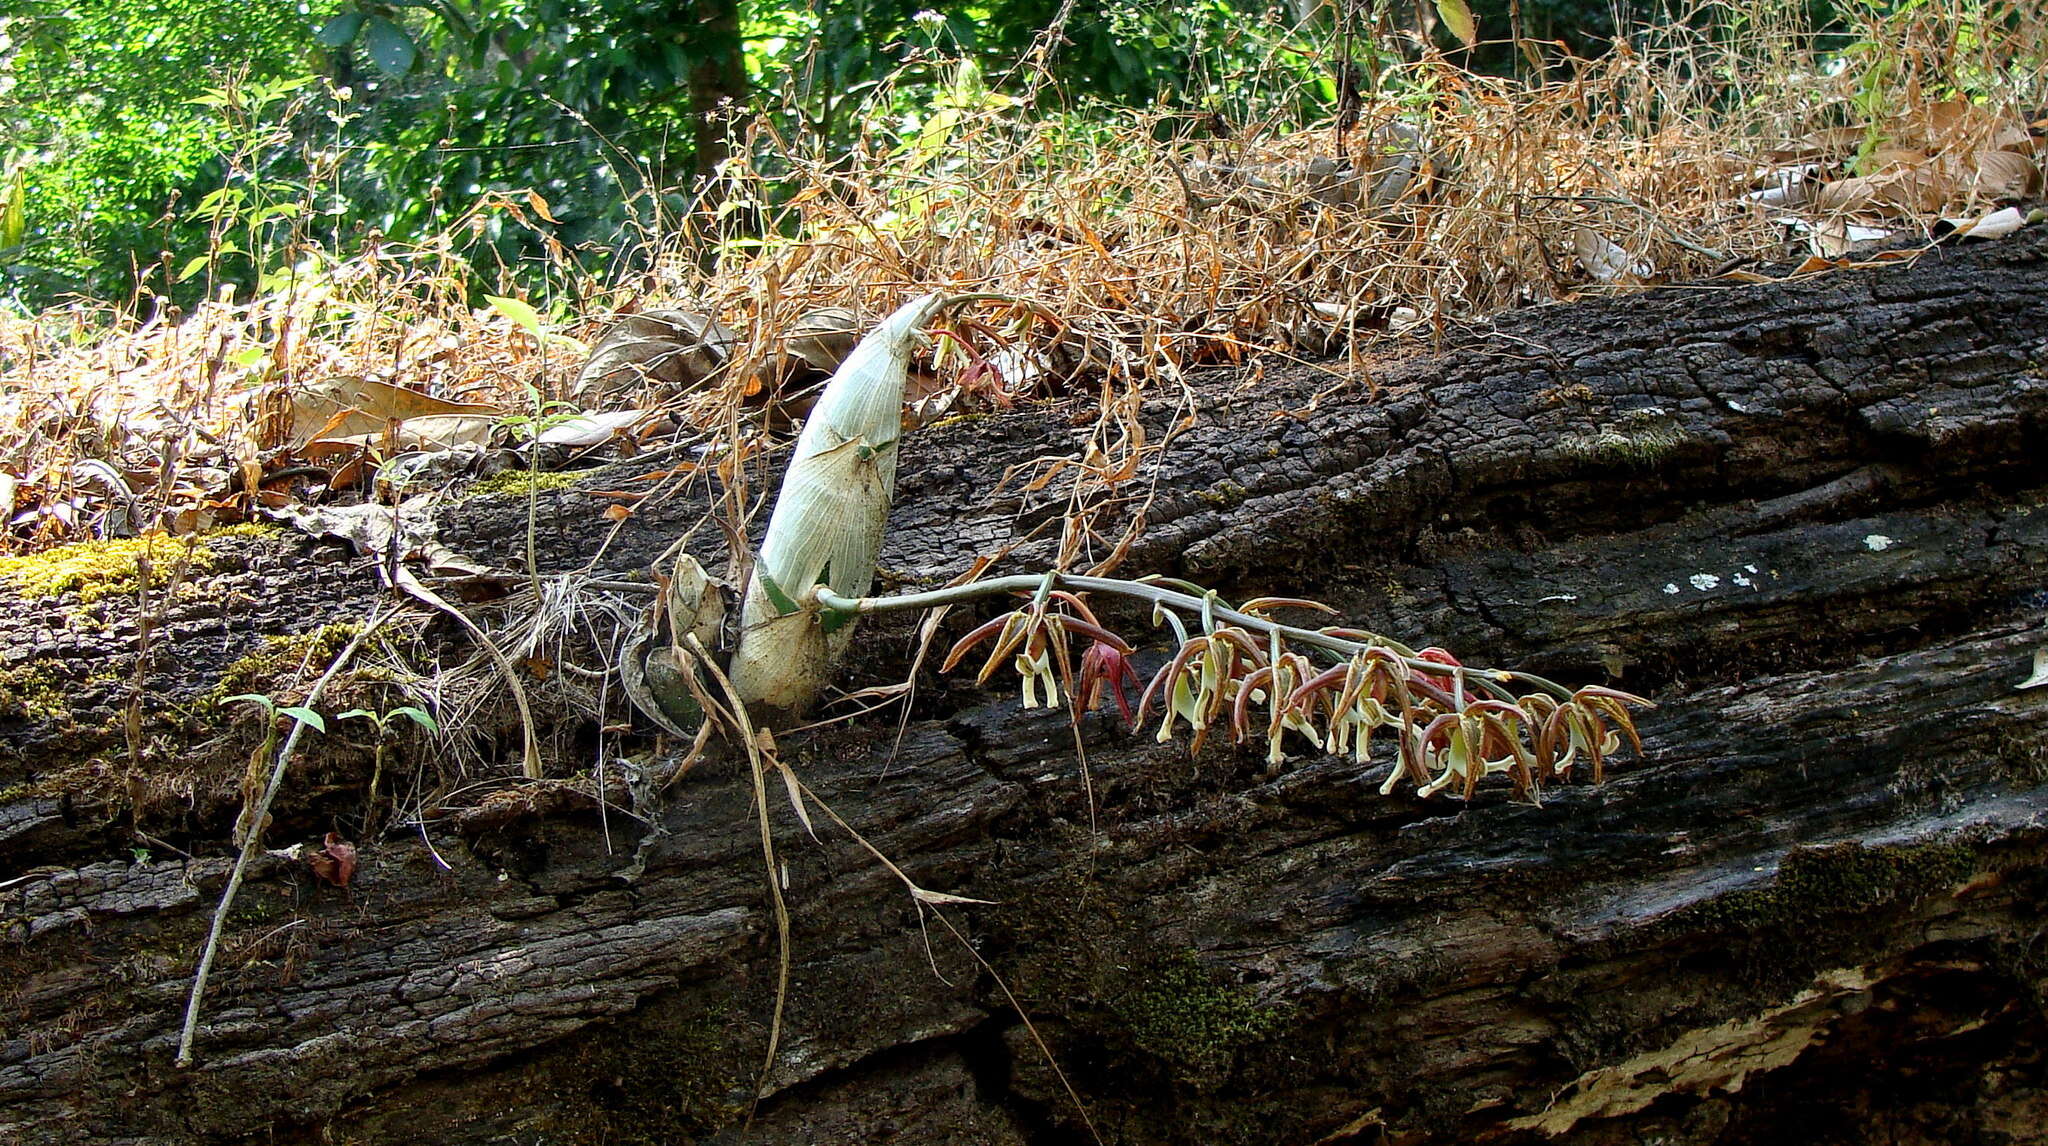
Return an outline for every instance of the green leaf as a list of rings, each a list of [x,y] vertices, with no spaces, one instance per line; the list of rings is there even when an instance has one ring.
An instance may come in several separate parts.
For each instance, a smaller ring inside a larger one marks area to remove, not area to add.
[[[276,708],[275,702],[268,695],[258,694],[238,694],[223,698],[220,703],[224,705],[244,701],[258,703],[268,711],[275,712]]]
[[[421,708],[414,706],[403,706],[394,709],[386,714],[387,718],[403,716],[411,720],[429,732],[438,732],[438,725],[433,716]]]
[[[857,619],[859,613],[855,610],[838,610],[826,608],[821,611],[820,620],[820,626],[823,633],[830,634]]]
[[[761,575],[762,587],[779,614],[785,616],[798,611],[798,606],[776,582],[773,577],[764,571]]]
[[[337,49],[353,42],[364,22],[364,14],[359,11],[351,11],[336,15],[313,34],[316,42],[329,49]]]
[[[317,732],[325,734],[326,730],[324,719],[320,714],[309,708],[301,706],[292,706],[278,709],[279,714],[293,718],[301,723],[309,725]]]
[[[25,239],[25,169],[17,169],[12,178],[5,198],[4,205],[0,205],[0,249],[18,248]]]
[[[529,304],[520,300],[506,297],[487,295],[486,299],[492,309],[525,330],[537,340],[541,337],[542,320],[537,310]]]
[[[177,276],[176,281],[181,283],[190,279],[206,267],[210,259],[210,255],[198,255],[188,260]]]
[[[355,708],[337,714],[336,719],[341,720],[353,718],[366,718],[375,721],[381,725],[382,721],[376,713],[362,708]]]
[[[1476,23],[1466,0],[1436,0],[1436,8],[1440,17],[1453,34],[1469,49],[1477,43]]]
[[[382,17],[370,17],[365,26],[363,45],[373,64],[380,70],[393,77],[402,77],[410,71],[417,58],[418,49],[408,34],[395,23]]]

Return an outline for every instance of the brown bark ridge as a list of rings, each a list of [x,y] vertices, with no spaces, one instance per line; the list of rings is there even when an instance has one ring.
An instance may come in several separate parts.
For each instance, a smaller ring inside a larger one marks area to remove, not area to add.
[[[366,837],[345,891],[286,854],[263,859],[234,909],[191,1070],[171,1065],[195,952],[222,883],[250,726],[194,719],[252,653],[285,679],[312,642],[269,641],[363,614],[377,590],[367,568],[295,538],[227,542],[206,590],[162,610],[139,766],[119,731],[136,645],[132,602],[8,601],[0,736],[0,1140],[27,1143],[1073,1142],[1090,1133],[1032,1036],[1042,1037],[1105,1143],[2044,1141],[2047,690],[2016,689],[2048,635],[2048,236],[2016,238],[1783,284],[1683,287],[1516,313],[1447,337],[1440,353],[1339,376],[1309,367],[1206,376],[1144,410],[1151,441],[1195,418],[1101,509],[1100,530],[1145,513],[1122,571],[1194,576],[1232,598],[1270,591],[1320,596],[1356,622],[1467,656],[1651,693],[1646,758],[1624,760],[1604,785],[1550,788],[1539,805],[1377,795],[1386,764],[1304,755],[1269,773],[1257,753],[1156,743],[1091,715],[1084,775],[1064,719],[928,676],[906,721],[874,717],[784,739],[783,753],[834,808],[923,887],[998,902],[931,912],[822,817],[816,843],[774,802],[796,953],[780,1054],[742,1135],[774,997],[776,952],[744,768],[706,765],[628,813],[622,784],[516,782],[517,736],[478,740],[458,767],[421,739],[397,769],[398,826]],[[929,583],[1006,544],[1016,571],[1051,555],[1064,497],[1002,474],[1084,449],[1065,410],[1042,408],[933,427],[908,438],[885,568]],[[647,499],[615,534],[590,495],[637,471],[631,463],[537,500],[540,568],[640,569],[706,508],[701,494]],[[363,831],[364,738],[331,734],[295,768],[268,835],[273,847]],[[528,502],[478,497],[440,509],[441,541],[477,559],[523,568]],[[541,705],[551,776],[587,772],[612,742],[585,715]],[[871,626],[847,684],[882,684],[909,662],[909,621]],[[415,651],[455,657],[459,637],[428,630]]]

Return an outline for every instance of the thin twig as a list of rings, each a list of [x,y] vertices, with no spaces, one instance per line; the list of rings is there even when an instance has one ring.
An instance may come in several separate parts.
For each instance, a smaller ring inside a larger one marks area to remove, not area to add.
[[[268,782],[249,818],[247,833],[213,918],[190,991],[175,1064],[183,1069],[193,1064],[192,1050],[205,989],[231,905],[238,891],[250,862],[261,847],[263,827],[306,723],[297,719],[277,755]],[[312,707],[366,639],[394,615],[396,609],[380,608],[339,654],[311,688],[303,704]]]

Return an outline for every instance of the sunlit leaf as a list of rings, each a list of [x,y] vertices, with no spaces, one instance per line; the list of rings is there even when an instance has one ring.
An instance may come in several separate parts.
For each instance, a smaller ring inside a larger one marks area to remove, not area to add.
[[[0,250],[19,247],[24,240],[26,232],[25,215],[25,170],[17,169],[10,181],[4,204],[0,206]]]
[[[1476,23],[1466,0],[1436,0],[1436,10],[1447,28],[1468,48],[1473,47],[1477,42]]]
[[[435,719],[431,714],[416,706],[404,706],[393,709],[387,714],[387,718],[403,716],[430,732],[438,732],[438,725]]]
[[[486,295],[486,300],[491,309],[520,327],[537,340],[541,337],[543,324],[539,312],[531,305],[521,300],[502,296]]]

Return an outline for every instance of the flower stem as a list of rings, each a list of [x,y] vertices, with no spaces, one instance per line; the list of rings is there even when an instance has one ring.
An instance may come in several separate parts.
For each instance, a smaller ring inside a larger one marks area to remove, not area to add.
[[[1345,659],[1376,646],[1391,651],[1406,667],[1439,676],[1454,670],[1449,665],[1420,658],[1406,645],[1372,633],[1363,641],[1281,623],[1221,606],[1212,595],[1200,596],[1158,583],[1057,573],[1011,575],[968,584],[887,597],[845,597],[822,585],[815,588],[816,601],[827,610],[873,614],[926,609],[1012,593],[1041,593],[1049,586],[1070,590],[1119,596],[1231,623],[1255,632],[1323,650]],[[1536,675],[1518,671],[1465,668],[1461,675],[1500,695],[1504,693],[1494,682],[1506,679],[1520,680],[1568,700],[1572,691]]]

